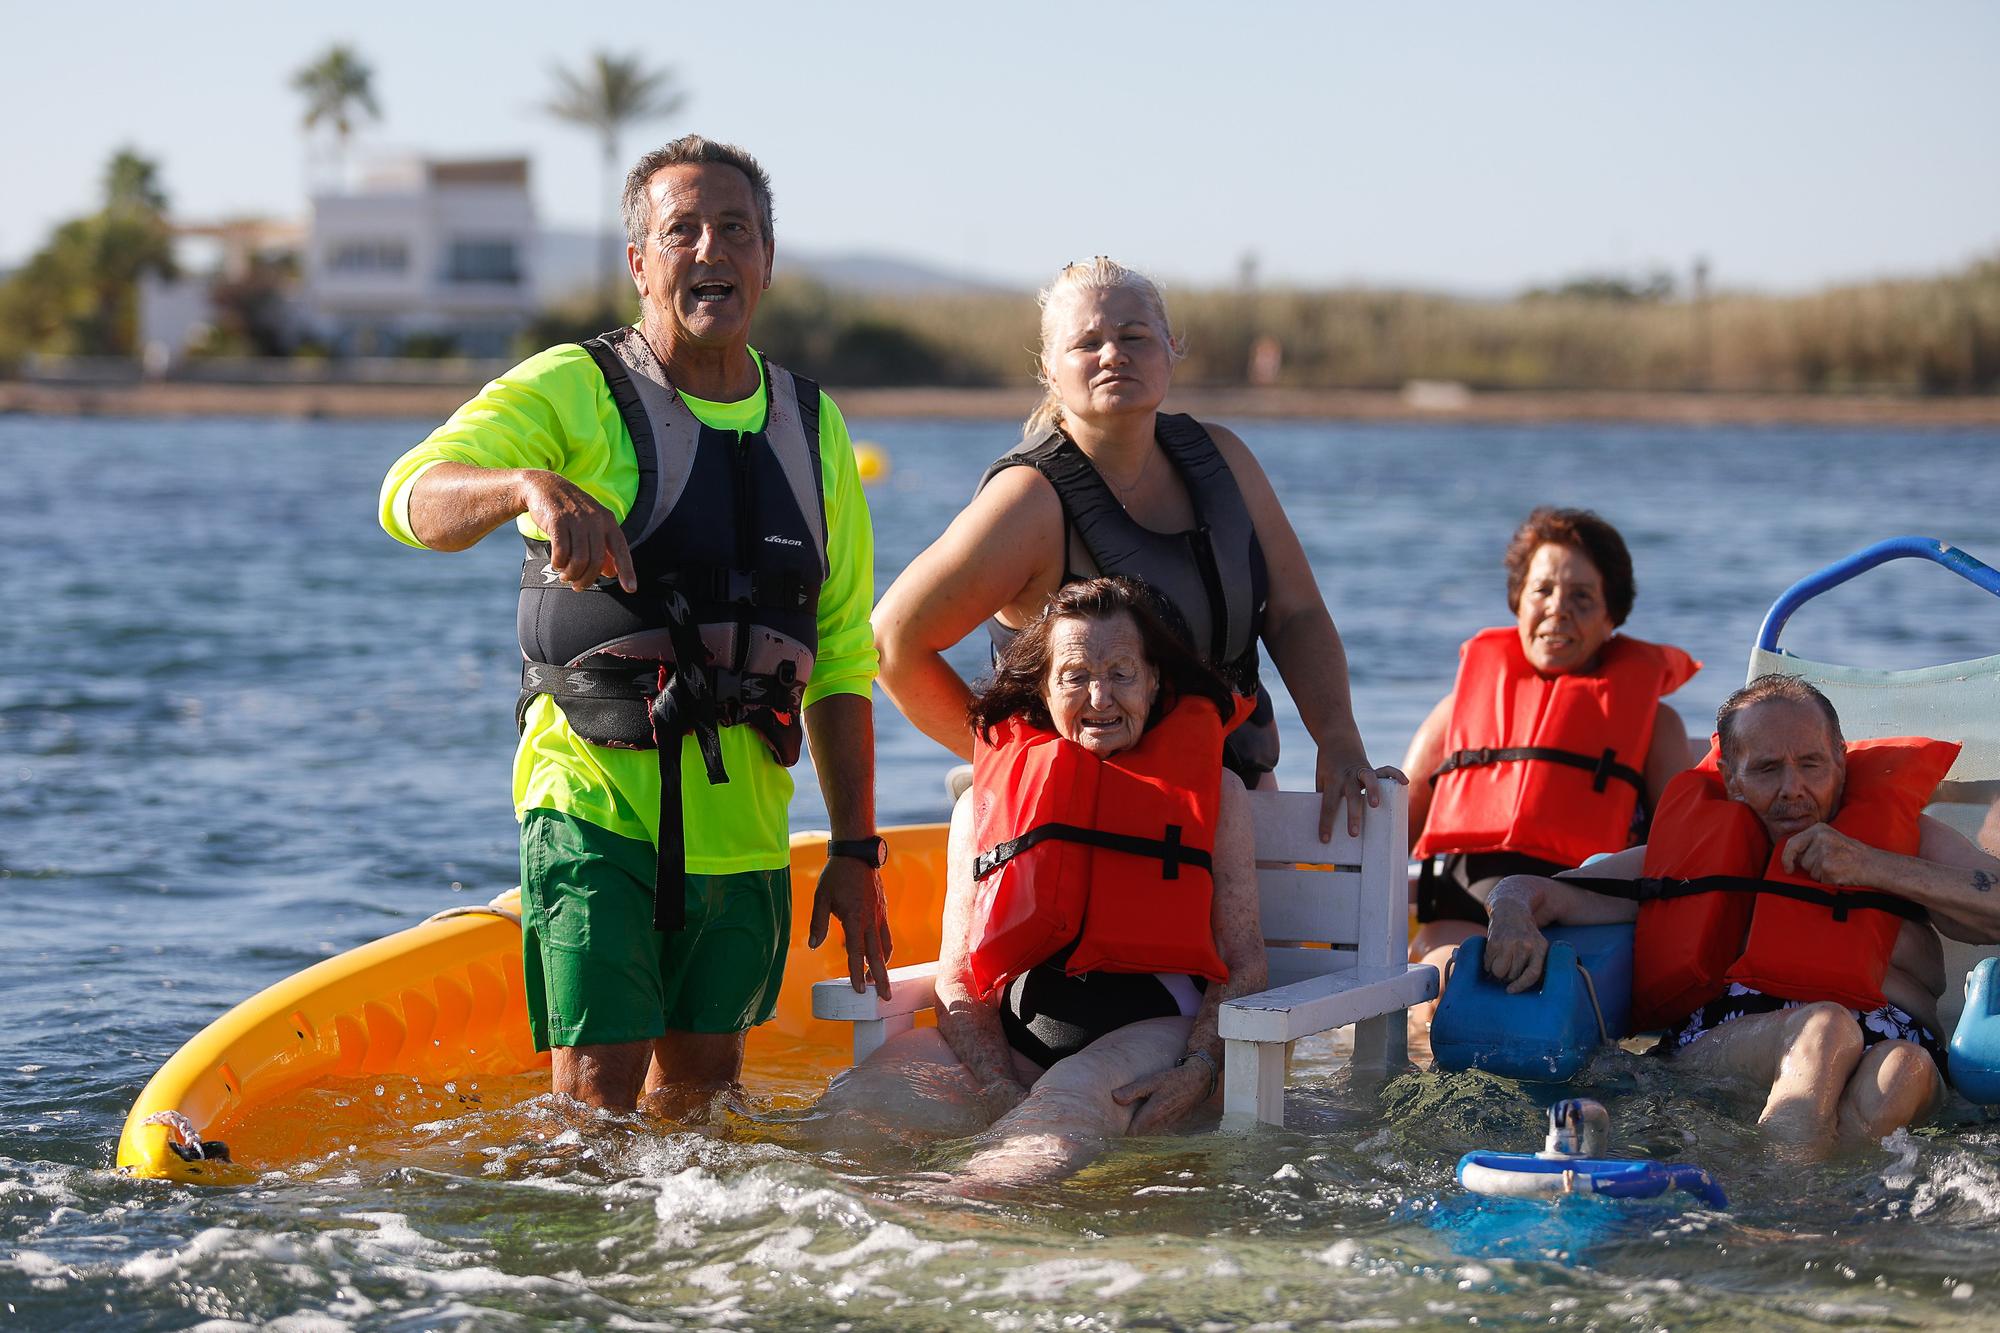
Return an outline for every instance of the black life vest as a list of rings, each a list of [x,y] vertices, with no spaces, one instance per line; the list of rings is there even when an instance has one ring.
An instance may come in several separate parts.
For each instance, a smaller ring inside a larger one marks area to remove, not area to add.
[[[818,385],[765,361],[769,408],[763,431],[741,434],[709,428],[681,401],[641,331],[627,326],[581,344],[601,372],[631,438],[639,473],[637,495],[622,525],[640,588],[628,595],[610,578],[580,592],[565,585],[551,566],[549,543],[529,539],[521,577],[516,629],[524,662],[517,725],[537,694],[552,695],[575,733],[594,745],[659,751],[662,792],[655,925],[676,929],[684,920],[680,888],[684,857],[679,774],[680,737],[695,735],[711,785],[728,781],[718,737],[721,726],[750,726],[785,767],[796,763],[802,750],[801,701],[816,655],[819,592],[827,573],[826,522],[820,465]]]
[[[1134,521],[1082,450],[1059,430],[1034,443],[1026,442],[994,462],[981,479],[980,488],[1006,468],[1030,465],[1048,479],[1061,501],[1068,529],[1073,527],[1099,574],[1130,576],[1149,585],[1179,618],[1191,647],[1240,694],[1257,699],[1256,712],[1226,738],[1225,761],[1250,785],[1278,763],[1278,735],[1269,697],[1260,684],[1258,644],[1268,597],[1268,571],[1252,518],[1226,461],[1198,420],[1183,414],[1157,414],[1156,441],[1182,481],[1195,515],[1195,527],[1176,533],[1159,533]],[[994,618],[987,623],[996,656],[1018,632]],[[1080,578],[1069,570],[1066,534],[1064,582]]]

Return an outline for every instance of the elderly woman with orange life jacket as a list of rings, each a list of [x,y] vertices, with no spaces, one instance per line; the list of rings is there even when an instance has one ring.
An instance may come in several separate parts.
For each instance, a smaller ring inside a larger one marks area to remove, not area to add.
[[[1423,859],[1411,958],[1441,964],[1462,940],[1485,932],[1487,894],[1508,874],[1548,875],[1631,845],[1668,782],[1693,759],[1681,719],[1660,700],[1691,678],[1701,665],[1680,649],[1618,634],[1636,595],[1630,556],[1618,531],[1591,511],[1541,507],[1515,531],[1504,557],[1512,625],[1483,630],[1464,644],[1454,688],[1429,714],[1412,741],[1404,766],[1414,776],[1410,805],[1413,854]]]
[[[1221,762],[1223,735],[1250,711],[1155,614],[1151,593],[1128,579],[1100,578],[1066,585],[1002,653],[993,679],[969,706],[975,745],[973,786],[953,812],[937,995],[938,1027],[902,1033],[834,1084],[831,1104],[954,1138],[989,1129],[966,1174],[985,1183],[1017,1183],[1073,1170],[1108,1137],[1169,1131],[1210,1100],[1220,1083],[1219,1005],[1266,984],[1248,806],[1243,784]]]

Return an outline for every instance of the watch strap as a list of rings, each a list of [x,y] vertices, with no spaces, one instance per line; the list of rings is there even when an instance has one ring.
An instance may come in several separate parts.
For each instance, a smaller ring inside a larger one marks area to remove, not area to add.
[[[829,839],[826,845],[828,858],[838,856],[856,859],[878,869],[886,863],[887,847],[884,839],[877,835],[869,837],[854,839]]]

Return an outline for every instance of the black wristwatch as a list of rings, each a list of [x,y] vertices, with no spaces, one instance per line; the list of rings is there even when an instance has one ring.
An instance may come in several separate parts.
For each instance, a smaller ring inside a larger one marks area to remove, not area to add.
[[[881,836],[871,836],[866,838],[852,839],[829,839],[826,845],[827,857],[847,857],[863,861],[870,866],[879,869],[885,865],[889,855],[886,842]]]

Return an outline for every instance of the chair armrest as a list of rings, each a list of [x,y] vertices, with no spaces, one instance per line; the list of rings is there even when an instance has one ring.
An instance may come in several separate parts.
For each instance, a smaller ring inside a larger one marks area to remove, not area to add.
[[[1288,1042],[1405,1009],[1439,995],[1439,969],[1429,964],[1403,964],[1384,967],[1365,967],[1314,977],[1233,1000],[1220,1007],[1218,1034],[1226,1040],[1261,1042]]]
[[[932,1006],[935,1000],[935,980],[939,964],[934,961],[890,969],[891,998],[883,1000],[872,987],[857,995],[848,979],[835,979],[816,982],[812,989],[812,1011],[815,1018],[839,1021],[867,1022],[914,1013]]]

